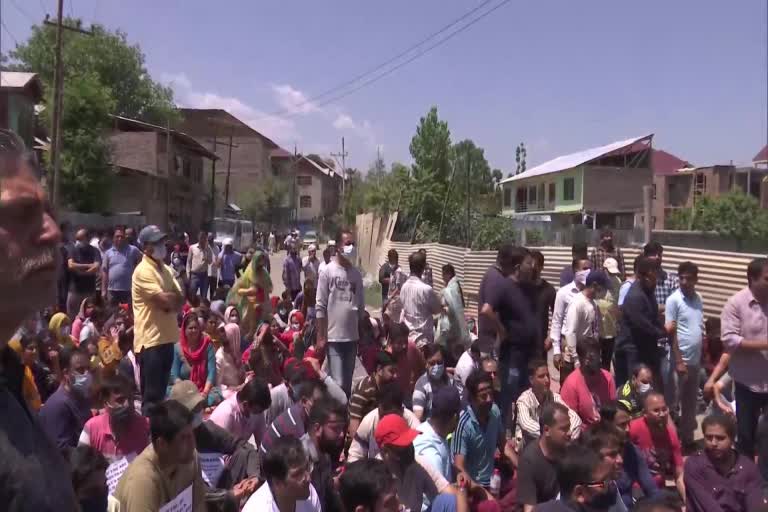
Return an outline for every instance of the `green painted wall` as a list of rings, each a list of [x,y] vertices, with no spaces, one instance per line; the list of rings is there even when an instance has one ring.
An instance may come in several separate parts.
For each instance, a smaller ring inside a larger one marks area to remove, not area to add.
[[[524,179],[503,185],[505,189],[510,189],[511,193],[512,205],[504,205],[503,210],[509,212],[514,212],[518,188],[523,187],[527,188],[534,185],[538,186],[543,183],[545,186],[545,195],[548,191],[549,183],[555,183],[556,189],[554,208],[536,211],[541,213],[552,212],[568,212],[581,211],[582,205],[583,167],[578,167],[573,169],[547,175]],[[565,181],[572,178],[574,181],[574,190],[573,199],[568,201],[564,200]],[[546,209],[548,202],[544,201]]]

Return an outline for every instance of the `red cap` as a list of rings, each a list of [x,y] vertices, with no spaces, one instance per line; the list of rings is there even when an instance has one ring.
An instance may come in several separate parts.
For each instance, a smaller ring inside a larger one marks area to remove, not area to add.
[[[420,432],[410,428],[406,421],[402,416],[395,414],[389,414],[381,418],[375,430],[375,439],[378,445],[382,447],[387,445],[399,447],[406,447],[411,445],[413,441]]]

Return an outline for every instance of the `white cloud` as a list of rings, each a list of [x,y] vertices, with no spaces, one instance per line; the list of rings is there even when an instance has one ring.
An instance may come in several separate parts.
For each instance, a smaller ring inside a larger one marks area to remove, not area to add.
[[[306,94],[288,84],[277,84],[272,86],[272,91],[276,102],[281,108],[291,114],[305,114],[322,111],[314,102],[309,101]]]
[[[187,89],[191,88],[191,82],[185,73],[180,73],[175,74],[171,73],[162,73],[160,76],[160,82],[176,90],[180,88]]]
[[[334,128],[339,129],[337,130],[353,129],[356,127],[354,121],[349,115],[345,114],[339,114],[336,119],[333,123]]]

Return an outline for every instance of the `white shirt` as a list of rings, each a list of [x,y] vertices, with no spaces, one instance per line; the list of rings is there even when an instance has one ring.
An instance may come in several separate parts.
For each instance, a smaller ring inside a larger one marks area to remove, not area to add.
[[[196,273],[208,273],[208,263],[213,261],[213,253],[209,245],[204,249],[200,248],[199,244],[194,244],[189,247],[187,266],[187,274]]]
[[[320,275],[320,273],[321,275],[330,263],[325,263],[327,262],[323,261],[319,264],[317,275],[318,273],[318,280]]]
[[[216,244],[208,244],[211,249],[212,255],[213,256],[212,263],[208,267],[208,273],[209,277],[217,277],[219,274],[219,268],[214,266],[213,262],[217,261],[217,258],[220,252],[220,250]]]
[[[577,361],[578,357],[576,351],[577,342],[589,338],[596,340],[599,339],[600,331],[600,316],[599,309],[593,299],[588,299],[584,293],[578,293],[573,298],[568,308],[562,334],[566,337],[566,347],[564,351],[564,360],[571,362]]]
[[[433,316],[441,311],[441,302],[439,297],[432,287],[416,276],[410,276],[400,291],[400,299],[402,303],[402,311],[400,319],[410,329],[409,341],[413,341],[418,347],[434,342],[434,321]]]
[[[348,454],[347,462],[350,463],[361,459],[374,458],[379,454],[380,449],[376,442],[374,434],[380,418],[378,407],[367,413],[360,423],[351,443]],[[403,417],[406,421],[409,427],[414,429],[420,425],[420,422],[413,412],[406,408],[403,408]]]
[[[560,288],[557,293],[551,322],[550,333],[550,337],[553,343],[553,354],[558,356],[561,352],[561,341],[567,310],[574,296],[578,294],[579,290],[574,281]]]
[[[461,380],[462,384],[466,385],[466,380],[471,374],[478,366],[474,359],[472,357],[469,350],[466,350],[460,357],[456,365],[455,370],[455,375]]]
[[[277,504],[272,494],[269,484],[265,482],[248,500],[243,508],[242,512],[280,512]],[[309,486],[310,490],[308,500],[297,501],[295,505],[295,512],[322,512],[320,501],[314,486],[310,482]]]
[[[320,260],[316,257],[310,262],[309,256],[305,256],[302,260],[302,268],[306,279],[313,280],[316,284],[319,276]]]

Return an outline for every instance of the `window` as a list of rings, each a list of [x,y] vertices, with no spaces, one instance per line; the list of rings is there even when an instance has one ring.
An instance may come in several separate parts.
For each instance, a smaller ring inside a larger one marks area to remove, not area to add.
[[[528,187],[528,202],[531,203],[536,203],[537,197],[537,187],[535,185]]]
[[[657,199],[657,194],[656,183],[652,184],[652,199]]]
[[[302,195],[304,196],[300,196],[300,207],[303,208],[311,208],[312,206],[312,197],[308,195]]]
[[[503,189],[503,205],[506,207],[510,207],[512,202],[512,189],[508,187]]]
[[[563,201],[573,201],[575,198],[575,178],[565,178],[563,182]]]
[[[312,184],[312,176],[306,175],[298,175],[297,178],[297,184],[300,186],[311,186]]]
[[[549,183],[548,188],[548,202],[550,203],[554,203],[556,199],[556,184],[554,183]]]

